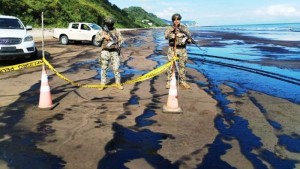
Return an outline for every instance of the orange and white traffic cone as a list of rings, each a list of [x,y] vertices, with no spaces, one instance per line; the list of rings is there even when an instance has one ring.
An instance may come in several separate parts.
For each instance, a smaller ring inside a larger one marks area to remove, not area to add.
[[[37,107],[44,109],[50,109],[54,107],[53,103],[52,102],[52,97],[50,91],[50,87],[48,83],[48,77],[46,73],[45,67],[43,64],[41,79],[40,95],[39,100],[39,106]]]
[[[169,93],[168,97],[167,104],[163,106],[163,112],[166,113],[181,113],[183,112],[181,108],[179,106],[178,101],[178,97],[177,86],[175,74],[174,67],[176,65],[173,65],[173,69],[170,84]]]

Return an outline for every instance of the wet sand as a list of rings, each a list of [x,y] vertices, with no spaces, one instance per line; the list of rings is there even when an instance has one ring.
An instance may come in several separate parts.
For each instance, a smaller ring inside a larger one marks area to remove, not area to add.
[[[29,154],[27,161],[36,161],[36,157],[42,156],[46,158],[40,161],[46,165],[58,168],[78,169],[97,168],[128,168],[132,169],[173,168],[189,169],[200,167],[213,167],[214,162],[207,160],[211,151],[219,148],[210,146],[216,141],[220,141],[228,146],[216,158],[233,167],[240,168],[256,168],[260,165],[254,164],[249,153],[262,157],[263,165],[270,167],[271,165],[263,158],[264,153],[273,152],[281,159],[300,160],[299,153],[292,153],[278,143],[278,136],[282,134],[297,137],[300,132],[299,123],[299,105],[286,100],[251,91],[240,97],[233,95],[233,89],[225,85],[219,86],[230,101],[230,107],[234,112],[234,116],[240,116],[247,121],[246,126],[256,137],[246,138],[255,140],[264,145],[248,149],[246,140],[237,140],[233,137],[219,135],[216,119],[224,119],[222,123],[229,126],[232,122],[224,120],[225,115],[220,108],[220,104],[216,101],[214,93],[207,89],[212,87],[203,75],[192,69],[188,69],[188,79],[192,88],[188,90],[178,88],[178,94],[179,103],[184,112],[180,114],[167,114],[162,112],[162,107],[167,101],[168,91],[165,87],[166,74],[162,74],[152,79],[131,85],[126,85],[124,90],[119,90],[115,88],[108,88],[101,92],[91,88],[78,88],[73,86],[54,75],[51,71],[47,71],[49,76],[49,82],[54,103],[60,103],[52,110],[41,110],[37,108],[39,91],[40,68],[33,68],[5,74],[1,74],[0,86],[7,86],[1,89],[0,106],[3,130],[0,144],[3,151],[8,152],[13,152],[11,156],[6,156],[6,161],[15,159],[24,152]],[[49,61],[59,72],[76,82],[84,84],[98,84],[100,80],[94,78],[98,73],[92,67],[98,66],[96,59],[99,53],[99,48],[84,44],[80,45],[76,44],[65,46],[56,44],[44,46]],[[155,50],[154,31],[150,30],[123,31],[128,43],[142,41],[139,46],[129,45],[122,50],[122,61],[127,67],[150,72],[158,63],[148,58]],[[72,71],[68,70],[80,61],[89,62]],[[275,130],[269,120],[280,122],[280,129]],[[130,75],[122,78],[122,82],[138,77],[140,75]],[[24,162],[14,162],[15,167],[29,165]],[[24,144],[21,140],[26,140],[31,144]],[[199,85],[194,82],[200,82],[208,85]],[[7,163],[3,162],[1,167],[5,167]],[[299,162],[295,168],[300,168]],[[51,43],[56,40],[47,40]],[[18,147],[15,149],[7,147]]]

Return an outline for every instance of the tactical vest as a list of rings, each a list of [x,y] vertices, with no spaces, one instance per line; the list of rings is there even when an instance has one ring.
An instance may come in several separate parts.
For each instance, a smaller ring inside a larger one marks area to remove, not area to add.
[[[179,48],[185,48],[186,46],[188,37],[184,35],[183,37],[177,37],[174,39],[169,39],[169,46],[174,47],[174,44],[176,38],[176,47]],[[181,25],[179,26],[180,28],[181,29],[185,31],[187,30],[187,28]]]
[[[117,47],[117,44],[115,44],[111,36],[111,39],[109,40],[104,39],[102,45],[104,50],[113,50],[115,49],[116,51]],[[119,36],[118,38],[116,29],[111,30],[109,31],[111,35],[112,34],[118,41]],[[109,35],[109,33],[104,31],[105,33],[105,34]]]

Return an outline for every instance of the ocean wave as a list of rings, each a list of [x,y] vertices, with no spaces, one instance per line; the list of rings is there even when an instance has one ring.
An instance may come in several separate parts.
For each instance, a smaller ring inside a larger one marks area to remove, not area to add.
[[[268,31],[287,32],[300,32],[300,23],[295,23],[291,24],[261,24],[243,25],[233,25],[215,26],[204,26],[199,29],[202,29],[207,30],[226,31]]]

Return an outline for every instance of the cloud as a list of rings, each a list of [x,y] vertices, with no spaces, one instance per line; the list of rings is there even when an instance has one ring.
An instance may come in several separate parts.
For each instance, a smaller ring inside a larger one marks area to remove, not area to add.
[[[256,11],[255,12],[256,15],[266,16],[283,17],[299,17],[300,15],[300,11],[298,10],[294,7],[290,5],[286,5],[282,4],[280,5],[274,5],[266,7],[267,8],[260,9]]]
[[[195,12],[188,7],[189,4],[179,2],[175,3],[177,2],[170,3],[172,4],[166,2],[160,1],[162,2],[159,2],[155,5],[154,6],[155,9],[153,9],[154,13],[160,18],[167,19],[167,20],[171,20],[171,16],[176,13],[180,13],[182,15],[183,19],[183,20],[187,20],[193,18],[193,15],[195,15]],[[159,5],[159,9],[158,7]]]
[[[154,13],[160,18],[161,18],[169,20],[174,13],[176,12],[176,9],[175,9],[171,7],[167,8],[161,11]]]
[[[131,3],[142,2],[151,2],[153,0],[127,0],[130,1]]]

